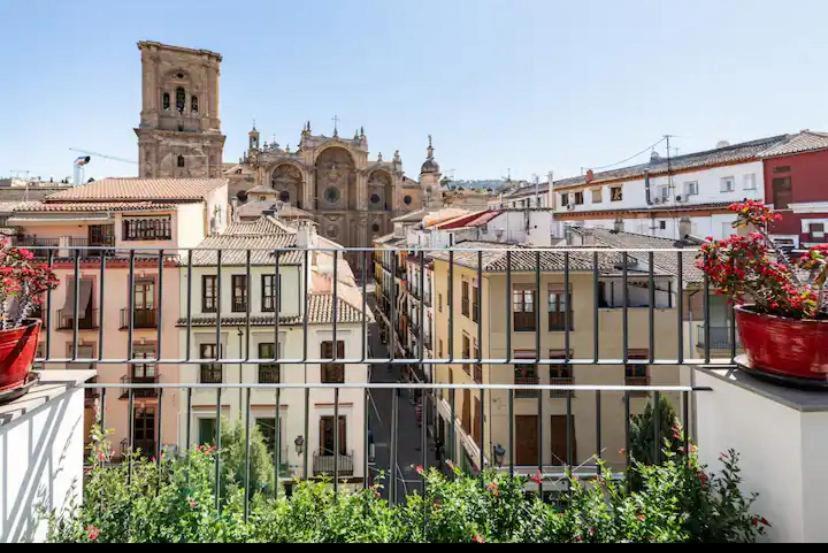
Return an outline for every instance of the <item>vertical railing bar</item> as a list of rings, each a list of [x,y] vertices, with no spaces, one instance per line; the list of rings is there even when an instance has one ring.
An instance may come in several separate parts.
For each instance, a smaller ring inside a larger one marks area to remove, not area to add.
[[[630,391],[624,391],[624,429],[625,445],[624,449],[625,465],[625,471],[627,474],[626,483],[629,490],[629,481],[631,453],[630,450],[631,445],[630,426],[630,417],[631,413],[630,408]]]
[[[540,300],[541,290],[541,279],[540,266],[541,262],[540,251],[535,251],[535,292],[533,296],[533,303],[535,322],[535,331],[534,335],[535,347],[535,363],[539,364],[541,357],[541,304]],[[536,364],[536,373],[538,372]],[[542,395],[539,391],[539,396]]]
[[[690,396],[689,392],[685,391],[682,394],[682,409],[683,413],[682,417],[683,431],[683,444],[685,460],[689,467],[690,459],[690,444],[689,440],[690,432],[690,425],[689,408]]]
[[[397,451],[398,413],[399,389],[393,387],[392,392],[392,410],[390,422],[391,428],[391,439],[389,457],[389,501],[393,506],[396,502],[396,486],[397,482],[396,475]]]
[[[513,359],[511,342],[512,338],[513,308],[512,304],[513,300],[511,265],[511,250],[506,250],[506,311],[505,310],[506,317],[506,362],[511,364]],[[514,374],[514,366],[512,371]]]
[[[363,488],[366,489],[370,485],[369,478],[369,455],[370,451],[369,444],[369,392],[368,388],[364,388],[363,391],[363,453]],[[364,270],[362,275],[365,275]]]
[[[448,350],[449,364],[453,364],[454,360],[454,303],[453,299],[454,285],[454,250],[449,248],[449,273],[447,297],[447,304],[449,317],[448,324]]]
[[[222,356],[221,337],[221,333],[222,323],[221,319],[222,303],[222,250],[216,250],[217,258],[216,298],[216,354],[217,356],[216,361],[220,361]],[[224,372],[223,367],[222,368],[222,372]]]
[[[135,287],[135,249],[130,249],[129,254],[128,289],[127,293],[128,319],[127,348],[127,360],[132,361],[134,354],[134,346],[133,342],[134,334],[134,311],[135,307],[134,303]],[[132,377],[132,368],[131,365],[128,369],[130,381]]]
[[[46,333],[45,342],[45,360],[48,360],[51,356],[51,340],[52,314],[51,308],[52,304],[52,289],[50,286],[46,291],[46,316],[44,324]],[[54,250],[49,249],[47,253],[47,265],[50,269],[54,269],[53,265],[54,263]]]
[[[164,250],[160,248],[158,255],[158,297],[156,305],[157,317],[156,322],[157,326],[156,335],[156,340],[157,344],[156,351],[156,361],[162,359],[163,313],[163,309],[164,305],[163,300],[163,282],[164,260]],[[156,372],[159,376],[159,382],[160,380],[160,367],[156,366]]]
[[[245,401],[245,462],[244,485],[244,521],[247,522],[249,515],[250,477],[251,459],[251,436],[250,432],[251,428],[251,388],[247,387]],[[248,300],[249,298],[249,287],[248,289]]]
[[[509,476],[514,478],[515,464],[515,441],[514,422],[515,424],[514,415],[514,396],[515,392],[514,389],[508,389],[508,410],[509,424],[508,428],[509,452]]]
[[[396,324],[396,311],[397,287],[396,283],[397,273],[397,251],[392,251],[391,262],[391,288],[389,302],[389,326],[390,359],[393,361],[395,358],[397,325]]]
[[[104,328],[105,284],[105,272],[107,251],[105,250],[101,252],[100,259],[99,293],[98,334],[98,358],[99,360],[104,358],[104,339],[105,335]]]
[[[103,435],[107,434],[106,433],[105,422],[106,398],[106,394],[107,388],[101,388],[101,397],[100,406],[99,421],[100,429]]]
[[[593,252],[592,268],[593,284],[593,361],[596,365],[599,360],[599,300],[600,288],[599,275],[598,252]]]
[[[362,294],[362,314],[361,319],[362,335],[361,352],[360,363],[365,361],[367,354],[367,344],[368,340],[367,331],[367,258],[370,252],[366,251],[362,252],[361,263],[362,284],[361,282]],[[367,480],[367,471],[365,476]]]
[[[653,409],[653,417],[654,423],[653,427],[654,439],[653,441],[654,445],[653,458],[655,464],[660,464],[661,451],[660,426],[660,393],[656,390],[653,394],[653,400],[654,404]]]
[[[185,350],[186,359],[189,361],[191,357],[191,346],[192,324],[192,251],[187,251],[187,259],[186,302],[186,322],[187,326],[185,342]]]
[[[602,407],[601,403],[602,399],[601,390],[596,390],[595,394],[596,408],[596,474],[599,475],[601,474],[602,445]]]
[[[333,470],[333,483],[334,495],[338,494],[339,484],[339,458],[340,452],[339,421],[339,394],[340,390],[337,386],[334,390],[334,427],[333,431],[334,435]]]
[[[484,482],[485,458],[485,450],[484,446],[485,440],[485,388],[479,388],[480,398],[480,407],[478,415],[480,420],[479,427],[480,442],[479,447],[479,464],[480,470],[479,475],[482,485]]]
[[[564,355],[565,363],[568,365],[570,361],[570,327],[572,323],[570,311],[571,298],[570,291],[570,252],[565,250],[564,255],[564,328]]]
[[[428,395],[425,390],[420,390],[421,412],[420,438],[421,458],[421,465],[424,471],[428,471],[428,451],[427,428],[427,414],[428,410],[427,405],[427,401]],[[426,491],[426,485],[425,478],[421,478],[421,492],[423,497],[425,497]]]
[[[705,271],[703,278],[703,298],[704,320],[704,360],[705,364],[709,364],[711,355],[710,348],[710,336],[711,332],[710,325],[710,297],[709,276]],[[707,260],[707,254],[705,251],[704,257],[705,267]]]
[[[454,461],[457,461],[456,456],[456,389],[452,388],[450,390],[450,416],[451,420],[450,433],[451,456]]]
[[[74,279],[73,312],[73,326],[72,330],[73,334],[72,349],[73,353],[72,355],[73,359],[78,359],[79,318],[80,284],[80,251],[77,247],[74,251],[74,271],[73,275]]]
[[[565,422],[566,438],[566,471],[569,475],[573,471],[574,459],[573,443],[574,435],[572,425],[572,391],[567,389],[566,396],[566,418]],[[567,489],[571,491],[570,483],[567,479]]]
[[[132,462],[134,439],[134,401],[133,388],[128,388],[128,430],[127,446],[128,478],[128,484],[130,484],[132,479]]]
[[[478,354],[477,359],[480,366],[481,379],[479,384],[483,384],[482,375],[483,343],[483,323],[482,316],[483,312],[482,305],[482,290],[483,284],[482,280],[483,264],[482,250],[477,250],[477,272],[476,276],[477,284],[476,300],[477,304],[477,310],[475,314],[477,321],[477,348]]]
[[[543,403],[543,393],[541,390],[537,390],[537,407],[538,429],[537,439],[538,457],[538,470],[539,474],[538,487],[538,491],[539,497],[543,498],[543,461],[544,453],[543,430],[544,426],[543,421],[544,414]]]
[[[730,364],[734,363],[736,356],[736,325],[735,308],[735,304],[729,302],[730,304],[728,311],[729,327],[730,355]]]
[[[281,388],[276,388],[275,395],[275,413],[274,436],[274,473],[274,498],[278,498],[279,490],[280,469],[281,455],[281,433],[280,429],[281,425],[280,410],[280,396]]]
[[[246,249],[245,270],[245,336],[244,357],[244,361],[250,361],[251,318],[251,307],[253,295],[252,292],[251,259],[251,249]]]
[[[302,295],[304,298],[304,306],[302,322],[303,322],[303,352],[302,363],[306,362],[308,358],[308,321],[309,317],[308,313],[309,299],[309,285],[308,272],[309,252],[306,248],[303,253],[302,280]],[[305,463],[305,470],[307,470],[307,463]]]
[[[187,390],[186,411],[186,433],[185,450],[189,450],[191,447],[191,436],[192,402],[192,388],[188,386]]]
[[[655,329],[654,331],[655,321],[654,312],[655,306],[655,297],[654,262],[654,253],[649,250],[648,255],[648,316],[648,359],[650,364],[654,363],[655,357]]]
[[[157,391],[158,394],[157,399],[157,430],[156,456],[156,464],[160,470],[163,451],[162,440],[162,423],[163,419],[162,414],[163,388],[158,388]],[[159,480],[160,478],[160,471],[159,473]]]
[[[303,479],[307,480],[309,475],[308,462],[308,451],[310,447],[309,436],[309,396],[310,388],[307,386],[304,390],[304,436],[305,446],[302,453],[303,463]]]
[[[276,249],[275,253],[274,270],[273,291],[274,329],[274,364],[280,358],[279,337],[281,297],[280,274],[280,264],[281,250]]]
[[[332,287],[332,340],[333,344],[332,353],[334,363],[337,359],[338,348],[337,347],[337,339],[338,299],[338,290],[337,286],[338,272],[337,264],[338,260],[338,250],[333,250],[333,263],[332,274],[333,278]]]
[[[622,275],[623,297],[622,326],[622,342],[623,346],[622,359],[623,364],[627,364],[629,357],[629,330],[628,326],[629,312],[629,300],[628,277],[628,254],[626,251],[622,253]]]
[[[683,300],[683,256],[682,252],[677,252],[677,286],[676,295],[677,317],[677,326],[676,328],[678,345],[677,355],[678,365],[683,364],[684,360],[684,331],[683,322],[684,316],[683,311],[684,307]]]
[[[220,493],[221,473],[221,409],[221,387],[216,387],[216,415],[215,434],[214,438],[215,444],[214,476],[215,480],[214,485],[215,507],[219,513],[221,512]]]
[[[424,281],[424,254],[421,249],[419,252],[419,301],[418,324],[418,355],[420,363],[420,371],[425,375],[422,362],[424,358],[425,349],[424,342],[424,310],[425,304]]]

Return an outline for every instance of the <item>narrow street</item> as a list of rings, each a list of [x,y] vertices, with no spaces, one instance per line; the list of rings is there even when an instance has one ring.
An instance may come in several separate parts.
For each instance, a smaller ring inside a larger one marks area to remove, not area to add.
[[[421,478],[416,472],[416,465],[423,465],[423,454],[421,446],[421,428],[417,423],[415,395],[407,390],[401,390],[398,403],[399,409],[398,424],[396,476],[397,496],[398,500],[402,500],[408,492],[419,489]],[[388,498],[391,452],[392,390],[370,390],[369,425],[375,447],[375,459],[370,468],[372,483],[380,482],[383,487],[382,496]],[[381,364],[370,366],[371,382],[403,382],[402,365]],[[377,321],[371,328],[369,334],[369,347],[370,357],[388,357],[388,346],[381,342],[379,325],[384,324],[378,315]],[[427,443],[428,457],[427,463],[430,467],[435,462],[433,441],[429,435]],[[376,311],[373,294],[368,295],[369,306]],[[384,477],[378,480],[381,473]]]

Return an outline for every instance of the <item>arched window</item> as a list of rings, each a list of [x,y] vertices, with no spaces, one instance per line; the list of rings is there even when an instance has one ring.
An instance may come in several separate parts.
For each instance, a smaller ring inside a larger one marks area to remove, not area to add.
[[[177,165],[180,169],[181,168],[185,167],[185,160],[183,155],[178,155],[177,160]]]
[[[165,92],[164,92],[162,96],[162,109],[166,111],[167,110],[169,110],[170,106],[170,97],[169,93]]]
[[[185,108],[185,89],[179,86],[176,90],[176,108],[179,112],[183,112]]]
[[[196,114],[199,110],[198,99],[198,97],[194,95],[192,96],[191,97],[191,111]]]

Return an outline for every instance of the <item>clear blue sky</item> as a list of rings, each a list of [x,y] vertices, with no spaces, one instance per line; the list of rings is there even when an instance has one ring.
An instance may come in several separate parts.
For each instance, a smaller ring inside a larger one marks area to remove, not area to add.
[[[147,39],[222,52],[221,114],[226,140],[225,160],[236,160],[246,146],[246,134],[254,117],[264,137],[295,147],[303,121],[311,119],[314,132],[331,133],[333,114],[339,115],[343,135],[364,124],[372,155],[400,150],[407,173],[415,178],[423,159],[427,133],[433,133],[438,161],[458,178],[497,178],[507,173],[524,178],[554,170],[557,177],[578,174],[581,167],[600,166],[625,158],[670,132],[681,153],[711,147],[720,139],[738,141],[806,128],[828,130],[828,2],[755,0],[633,1],[403,0],[265,1],[114,1],[0,0],[0,177],[20,169],[58,178],[71,175],[72,146],[133,159],[137,158],[136,126],[140,107],[138,40]],[[130,175],[136,167],[98,159],[87,169],[87,176]]]

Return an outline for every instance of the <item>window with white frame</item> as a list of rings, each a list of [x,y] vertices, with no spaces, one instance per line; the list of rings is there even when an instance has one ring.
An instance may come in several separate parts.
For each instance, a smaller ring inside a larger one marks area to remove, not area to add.
[[[743,190],[756,190],[756,173],[752,173],[743,175],[743,187],[742,185]]]
[[[731,192],[735,191],[735,178],[731,176],[726,177],[722,177],[720,183],[720,191],[724,193],[727,192]]]
[[[657,190],[658,196],[662,201],[668,201],[669,197],[669,186],[665,184],[666,185],[659,185]]]
[[[693,196],[698,194],[698,181],[688,181],[683,183],[685,197]]]

